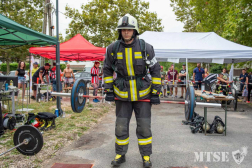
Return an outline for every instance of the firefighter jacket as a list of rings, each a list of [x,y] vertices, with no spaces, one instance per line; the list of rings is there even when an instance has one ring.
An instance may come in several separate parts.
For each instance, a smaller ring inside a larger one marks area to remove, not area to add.
[[[159,94],[161,87],[160,66],[155,57],[154,51],[153,47],[149,44],[145,42],[146,49],[146,57],[143,55],[145,52],[141,51],[140,43],[139,39],[134,39],[131,44],[125,44],[123,40],[120,40],[119,48],[118,49],[117,54],[114,54],[113,47],[114,43],[110,44],[107,48],[106,55],[103,68],[104,76],[104,85],[105,89],[114,91],[115,96],[119,99],[123,101],[137,101],[143,99],[150,98],[151,94]],[[113,74],[114,70],[117,74],[116,80],[113,80]],[[149,69],[152,80],[147,76],[147,70]],[[147,59],[150,64],[147,67],[146,61],[142,58],[147,58]]]

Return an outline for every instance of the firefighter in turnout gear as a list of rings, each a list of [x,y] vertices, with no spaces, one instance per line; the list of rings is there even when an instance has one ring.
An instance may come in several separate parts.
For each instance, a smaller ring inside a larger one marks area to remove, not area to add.
[[[160,104],[159,95],[161,88],[160,66],[155,57],[154,50],[151,45],[138,38],[139,32],[137,20],[129,14],[127,14],[119,20],[117,29],[119,34],[118,40],[107,47],[106,56],[103,69],[104,75],[104,83],[106,95],[105,100],[108,101],[114,101],[115,96],[120,100],[116,101],[116,118],[115,133],[116,137],[115,142],[115,146],[116,158],[110,163],[115,166],[118,166],[125,161],[125,154],[127,153],[129,141],[129,125],[133,110],[135,113],[137,124],[136,132],[138,139],[139,150],[143,160],[143,167],[151,167],[150,155],[152,154],[152,144],[151,121],[151,108],[152,104]],[[150,99],[150,102],[138,102],[142,99]],[[152,77],[152,81],[147,75],[148,69]],[[116,80],[113,80],[113,75],[114,71],[117,75]]]

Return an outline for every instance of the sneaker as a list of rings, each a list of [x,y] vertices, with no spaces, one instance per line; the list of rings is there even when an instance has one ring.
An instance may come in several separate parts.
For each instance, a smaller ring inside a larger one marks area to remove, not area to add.
[[[94,104],[95,103],[98,103],[99,101],[99,100],[95,98],[96,99],[93,99]]]
[[[26,102],[26,99],[22,99],[22,101]]]
[[[146,168],[151,168],[152,166],[152,164],[150,160],[150,156],[144,156],[142,157],[143,161],[143,167]]]
[[[174,95],[172,95],[172,98],[174,98]]]
[[[250,103],[250,101],[246,101],[246,103]]]
[[[177,98],[177,96],[174,97]]]
[[[178,97],[181,99],[183,99],[183,96]]]
[[[111,165],[115,166],[119,166],[126,161],[125,156],[126,155],[121,155],[117,154],[115,158],[111,163]]]
[[[168,98],[168,96],[166,95],[163,97]]]

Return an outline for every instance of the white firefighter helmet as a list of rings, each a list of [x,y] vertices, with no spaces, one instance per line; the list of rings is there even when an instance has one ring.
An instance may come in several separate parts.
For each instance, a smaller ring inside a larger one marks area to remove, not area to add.
[[[134,35],[139,35],[139,28],[138,23],[136,19],[136,18],[129,14],[126,14],[126,15],[119,19],[118,23],[117,30],[126,29],[132,29],[136,30],[136,34]]]

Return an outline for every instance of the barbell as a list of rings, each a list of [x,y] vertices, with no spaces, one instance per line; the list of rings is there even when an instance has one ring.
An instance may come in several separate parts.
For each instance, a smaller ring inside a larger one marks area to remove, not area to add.
[[[13,149],[17,149],[20,153],[24,155],[31,156],[36,154],[42,149],[43,145],[43,138],[42,133],[44,132],[41,132],[36,128],[30,125],[22,125],[24,126],[20,126],[15,132],[13,137],[13,141],[15,146],[4,152],[0,154],[0,156],[1,156],[13,150]]]
[[[82,79],[78,79],[73,85],[71,93],[66,93],[52,92],[51,95],[53,96],[66,97],[70,97],[71,99],[71,107],[73,111],[74,112],[78,113],[82,112],[85,106],[86,100],[86,98],[94,98],[103,99],[106,97],[100,96],[91,96],[87,95],[87,91],[86,87],[87,87],[86,83],[87,82]],[[185,106],[185,116],[186,120],[192,120],[193,118],[194,110],[196,106],[213,107],[221,107],[221,104],[213,103],[207,103],[197,102],[195,101],[195,97],[194,86],[190,85],[187,90],[185,98],[185,101],[160,101],[161,103],[178,104],[184,104]],[[150,102],[150,100],[146,99],[142,99],[144,100],[139,100],[137,101],[146,102]],[[115,100],[120,100],[117,98],[115,98]]]

